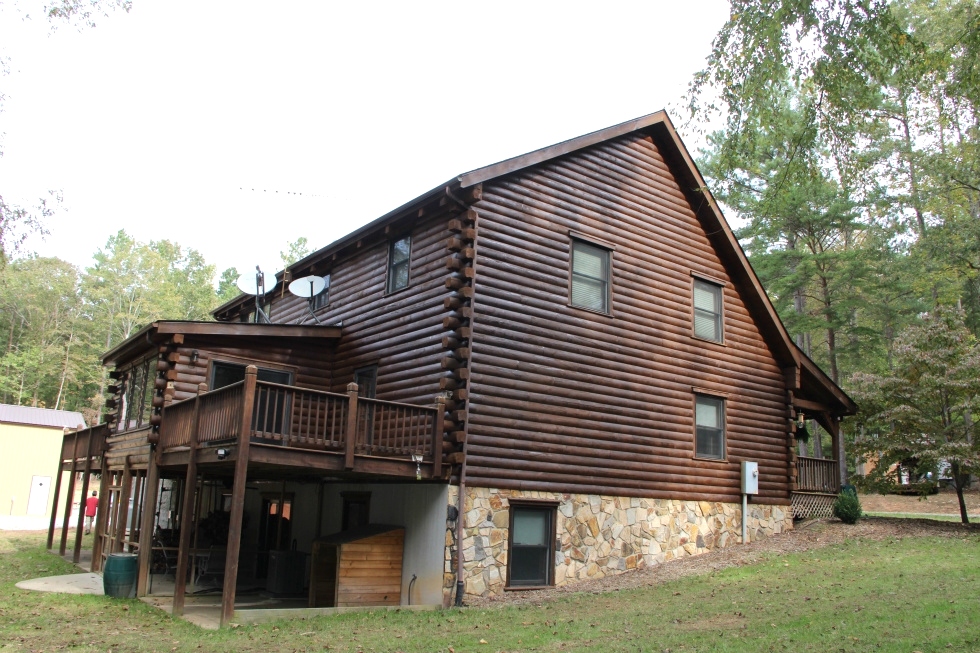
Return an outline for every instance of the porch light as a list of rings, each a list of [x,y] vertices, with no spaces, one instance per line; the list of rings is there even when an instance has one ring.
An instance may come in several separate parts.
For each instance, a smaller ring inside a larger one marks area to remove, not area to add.
[[[223,460],[227,458],[229,454],[229,450],[224,448],[220,448],[216,450],[216,455],[219,460]]]
[[[796,440],[803,442],[809,441],[810,437],[806,427],[805,416],[801,411],[798,416],[796,435]]]
[[[420,464],[423,459],[423,454],[411,454],[412,461],[416,463],[416,480],[421,480],[421,473]]]

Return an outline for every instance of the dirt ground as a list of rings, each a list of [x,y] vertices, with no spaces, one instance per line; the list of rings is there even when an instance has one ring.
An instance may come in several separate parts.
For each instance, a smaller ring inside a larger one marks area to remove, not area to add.
[[[893,513],[947,515],[959,516],[959,505],[955,491],[943,490],[937,494],[924,497],[895,495],[863,494],[859,495],[862,508],[865,512],[878,513]],[[980,490],[966,491],[964,497],[969,516],[980,514]]]
[[[866,517],[854,525],[847,525],[835,519],[820,519],[798,522],[794,530],[744,545],[737,545],[696,556],[679,559],[655,566],[605,578],[581,582],[569,586],[531,592],[507,592],[503,596],[467,601],[467,605],[480,606],[515,604],[537,604],[575,592],[601,593],[654,585],[664,582],[758,562],[770,554],[783,554],[801,552],[841,543],[847,539],[868,539],[877,540],[912,537],[957,537],[980,534],[980,522],[964,525],[956,522],[914,518]],[[917,497],[893,496],[860,496],[864,511],[905,513],[958,515],[958,505],[955,493],[940,493],[920,502]],[[970,514],[980,513],[980,493],[975,491],[966,499]]]

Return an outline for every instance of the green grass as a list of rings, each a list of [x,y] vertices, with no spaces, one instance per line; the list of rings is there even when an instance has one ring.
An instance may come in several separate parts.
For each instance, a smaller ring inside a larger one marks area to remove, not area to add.
[[[206,632],[134,600],[35,593],[15,589],[16,580],[73,572],[72,566],[45,552],[39,536],[0,533],[0,651],[231,651],[242,653],[277,651],[402,652],[595,651],[609,652],[780,651],[980,651],[980,536],[850,542],[642,589],[598,594],[577,594],[545,604],[431,612],[372,612],[294,620]]]

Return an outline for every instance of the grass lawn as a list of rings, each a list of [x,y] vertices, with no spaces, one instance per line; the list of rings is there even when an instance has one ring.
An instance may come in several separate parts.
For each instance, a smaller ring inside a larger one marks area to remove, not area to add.
[[[28,578],[74,572],[73,567],[45,551],[41,535],[0,532],[0,651],[233,651],[239,653],[281,651],[402,651],[406,652],[593,651],[609,652],[778,651],[980,651],[980,536],[876,541],[856,541],[663,584],[656,587],[603,594],[577,594],[545,604],[426,612],[369,612],[204,631],[136,601],[92,596],[55,595],[17,590],[13,583]]]

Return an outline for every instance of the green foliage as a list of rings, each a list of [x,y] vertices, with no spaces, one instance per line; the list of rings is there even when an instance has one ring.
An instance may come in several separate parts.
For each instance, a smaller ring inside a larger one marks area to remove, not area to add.
[[[862,515],[862,511],[858,497],[856,493],[852,491],[842,491],[835,500],[832,510],[834,516],[847,524],[854,524],[859,520]]]
[[[288,243],[286,251],[280,251],[280,255],[284,268],[304,258],[312,252],[311,248],[306,237],[300,237],[295,241]]]
[[[962,519],[968,521],[961,497],[969,474],[980,473],[980,444],[974,434],[973,419],[980,408],[980,345],[964,324],[964,313],[958,309],[936,309],[920,322],[906,329],[897,339],[893,370],[886,375],[855,374],[852,385],[855,398],[863,408],[857,419],[864,433],[854,444],[851,450],[875,466],[866,479],[870,486],[898,483],[897,475],[904,471],[915,481],[925,471],[938,471],[941,466],[948,465],[961,501]]]
[[[223,271],[220,277],[217,293],[218,303],[223,304],[237,297],[241,292],[237,286],[237,281],[241,274],[236,267],[231,267]]]

